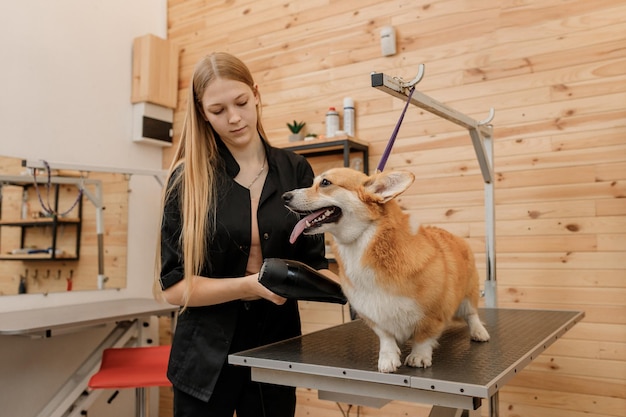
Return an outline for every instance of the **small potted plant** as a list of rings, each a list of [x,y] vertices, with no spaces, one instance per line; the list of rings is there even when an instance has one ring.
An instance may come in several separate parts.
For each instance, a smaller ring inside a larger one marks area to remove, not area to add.
[[[291,133],[289,136],[289,140],[290,142],[303,140],[304,138],[304,134],[303,129],[306,123],[304,122],[298,122],[294,119],[293,123],[287,123],[287,125]]]

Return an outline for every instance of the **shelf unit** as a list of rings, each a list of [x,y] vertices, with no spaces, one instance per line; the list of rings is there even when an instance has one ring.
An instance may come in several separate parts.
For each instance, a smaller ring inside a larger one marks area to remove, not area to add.
[[[336,137],[338,138],[317,139],[306,141],[302,141],[296,144],[277,145],[281,148],[295,152],[304,156],[310,157],[330,155],[343,155],[343,162],[345,167],[350,167],[350,154],[354,151],[363,153],[363,172],[369,173],[369,149],[368,145],[355,139],[346,137]]]
[[[59,261],[78,260],[80,255],[80,247],[82,223],[82,210],[83,200],[82,195],[78,201],[76,209],[78,217],[62,217],[56,216],[36,218],[25,218],[19,219],[20,211],[16,209],[16,216],[10,219],[0,219],[0,236],[4,228],[20,228],[20,248],[25,248],[27,244],[27,234],[37,229],[44,230],[48,228],[51,230],[50,244],[48,248],[36,249],[36,252],[15,254],[7,253],[5,249],[0,254],[0,261],[27,261],[48,260]],[[75,228],[75,248],[74,253],[57,253],[59,229],[67,226]],[[73,178],[53,177],[49,180],[53,197],[54,212],[58,211],[59,192],[62,184],[74,184],[79,190],[85,180]],[[5,186],[21,187],[24,191],[35,186],[35,178],[31,176],[0,176],[0,194]],[[40,188],[48,184],[48,179],[36,178],[37,184]],[[0,215],[1,217],[3,199],[0,197]]]

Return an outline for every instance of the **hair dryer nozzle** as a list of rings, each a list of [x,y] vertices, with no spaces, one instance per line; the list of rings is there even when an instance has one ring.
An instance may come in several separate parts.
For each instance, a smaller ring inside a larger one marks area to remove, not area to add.
[[[266,258],[259,272],[259,282],[271,291],[283,297],[292,299],[346,304],[347,300],[341,289],[340,285],[302,262],[291,260],[285,260],[277,258]]]

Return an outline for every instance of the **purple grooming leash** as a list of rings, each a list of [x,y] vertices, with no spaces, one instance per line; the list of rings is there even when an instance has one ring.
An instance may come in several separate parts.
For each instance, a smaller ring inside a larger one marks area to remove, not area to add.
[[[400,125],[401,125],[409,104],[414,91],[416,87],[412,86],[409,91],[408,97],[403,110],[391,136],[387,144],[384,152],[378,165],[376,172],[382,172],[389,156],[397,135],[399,131]]]

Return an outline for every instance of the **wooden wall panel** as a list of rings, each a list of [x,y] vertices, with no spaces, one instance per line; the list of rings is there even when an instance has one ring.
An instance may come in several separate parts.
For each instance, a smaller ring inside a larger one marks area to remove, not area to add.
[[[168,1],[168,38],[181,48],[178,103],[174,123],[175,142],[180,133],[190,77],[197,59],[214,50],[234,52],[250,66],[262,94],[265,129],[272,144],[285,143],[289,134],[285,123],[294,119],[307,121],[307,132],[324,133],[324,114],[329,106],[341,107],[345,95],[356,101],[356,136],[370,145],[370,167],[375,168],[403,106],[402,101],[369,87],[372,70],[411,80],[421,62],[427,71],[417,90],[480,121],[494,108],[498,298],[501,307],[584,309],[587,317],[500,392],[500,416],[509,417],[528,415],[548,417],[566,415],[619,416],[626,407],[626,300],[626,36],[626,4],[619,0],[435,0],[301,0]],[[386,169],[406,169],[416,174],[416,182],[399,200],[416,222],[440,225],[467,238],[476,252],[482,279],[485,274],[483,185],[469,135],[458,126],[410,106]],[[345,311],[336,307],[306,303],[301,306],[305,332],[343,322]],[[314,391],[299,389],[298,416],[342,416],[338,405],[318,400]],[[378,410],[361,408],[360,415],[428,415],[428,407],[395,402]],[[389,58],[380,56],[379,28],[390,24],[396,26],[398,54]],[[327,158],[313,161],[316,172],[338,163]],[[169,165],[173,149],[164,150],[164,167]]]

